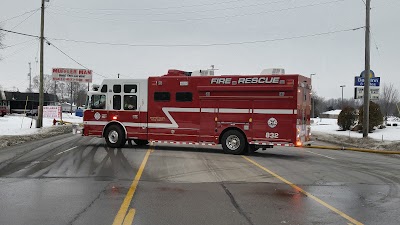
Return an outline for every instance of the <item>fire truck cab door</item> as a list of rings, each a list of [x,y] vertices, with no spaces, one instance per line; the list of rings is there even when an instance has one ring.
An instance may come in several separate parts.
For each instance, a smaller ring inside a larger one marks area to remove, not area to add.
[[[127,138],[132,139],[140,139],[147,140],[147,105],[146,103],[147,99],[144,99],[147,89],[142,87],[147,87],[139,82],[133,82],[131,83],[127,83],[121,84],[121,88],[118,88],[118,92],[114,92],[110,100],[110,106],[112,110],[109,111],[109,116],[112,120],[116,120],[124,125],[127,133]]]

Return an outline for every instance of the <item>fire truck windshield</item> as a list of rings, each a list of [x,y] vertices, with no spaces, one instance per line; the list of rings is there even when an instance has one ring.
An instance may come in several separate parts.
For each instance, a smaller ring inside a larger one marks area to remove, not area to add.
[[[87,105],[87,109],[105,109],[106,107],[106,96],[104,95],[91,95],[93,96],[88,96],[87,102],[88,101],[86,105]]]

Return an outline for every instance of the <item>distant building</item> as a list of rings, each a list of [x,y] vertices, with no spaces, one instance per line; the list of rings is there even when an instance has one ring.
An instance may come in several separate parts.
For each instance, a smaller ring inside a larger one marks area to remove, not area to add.
[[[64,102],[64,103],[59,104],[62,106],[62,112],[71,112],[71,104],[69,103]],[[72,112],[75,112],[77,108],[77,106],[73,104],[72,107]]]
[[[12,113],[24,113],[25,109],[28,110],[37,109],[39,105],[39,93],[12,92],[4,91],[3,94],[4,95],[1,99],[2,104],[9,106],[11,114]],[[58,98],[56,95],[52,94],[44,93],[44,105],[57,105],[58,103]],[[0,94],[1,97],[3,95],[1,94]]]
[[[340,115],[341,110],[337,109],[339,110],[333,110],[321,113],[320,116],[320,118],[329,118],[338,119],[339,113]]]

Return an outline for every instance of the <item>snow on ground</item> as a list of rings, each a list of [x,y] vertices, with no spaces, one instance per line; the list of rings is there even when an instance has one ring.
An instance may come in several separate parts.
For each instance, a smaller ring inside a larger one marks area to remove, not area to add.
[[[26,116],[22,114],[10,114],[12,115],[7,115],[3,117],[0,117],[0,135],[25,135],[39,133],[44,130],[36,127],[36,120]],[[63,121],[69,122],[74,124],[83,122],[83,118],[72,115],[68,113],[62,113]],[[53,126],[53,118],[43,118],[43,126],[44,128]],[[56,120],[60,120],[60,118],[56,118]]]
[[[362,133],[354,131],[339,131],[340,128],[337,124],[337,119],[323,118],[314,118],[311,127],[311,132],[318,132],[345,136],[353,138],[362,138]],[[369,133],[369,137],[374,139],[388,141],[400,141],[400,118],[394,117],[388,117],[388,124],[391,124],[393,126],[389,126],[383,129],[377,129],[372,132],[374,133]],[[394,126],[392,124],[396,124],[399,126]]]

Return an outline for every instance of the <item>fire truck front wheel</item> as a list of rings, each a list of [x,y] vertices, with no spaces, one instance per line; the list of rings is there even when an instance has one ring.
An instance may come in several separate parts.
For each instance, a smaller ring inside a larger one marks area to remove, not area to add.
[[[114,148],[124,147],[126,141],[124,136],[124,132],[122,128],[120,126],[116,125],[110,125],[112,126],[108,127],[105,135],[105,139],[108,146]]]
[[[236,155],[243,154],[246,149],[246,144],[247,146],[246,140],[244,136],[240,131],[236,130],[229,130],[223,134],[221,142],[223,149],[225,153],[234,154]]]

